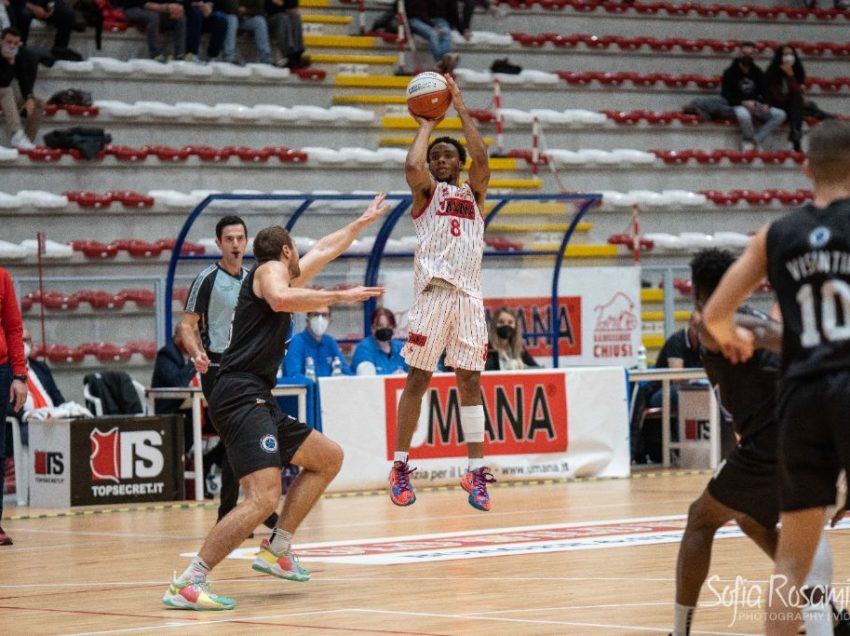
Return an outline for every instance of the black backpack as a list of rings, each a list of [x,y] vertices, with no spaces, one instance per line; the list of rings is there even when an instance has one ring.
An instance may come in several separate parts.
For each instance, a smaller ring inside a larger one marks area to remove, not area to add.
[[[92,106],[93,102],[91,93],[77,89],[64,89],[53,94],[47,102],[47,104],[60,105]]]
[[[66,129],[55,130],[44,135],[44,143],[50,148],[77,149],[85,159],[91,159],[107,145],[112,142],[112,137],[101,128],[83,127],[73,127]]]

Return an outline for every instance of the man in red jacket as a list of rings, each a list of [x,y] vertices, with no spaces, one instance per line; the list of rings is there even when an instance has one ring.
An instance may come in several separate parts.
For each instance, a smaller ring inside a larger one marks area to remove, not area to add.
[[[0,481],[5,476],[4,469],[6,445],[5,433],[6,429],[6,414],[11,402],[14,406],[11,412],[19,411],[24,405],[27,394],[27,368],[22,335],[23,325],[11,277],[5,269],[0,268]],[[0,528],[0,545],[11,545],[13,540]],[[2,517],[2,484],[0,484],[0,520]]]

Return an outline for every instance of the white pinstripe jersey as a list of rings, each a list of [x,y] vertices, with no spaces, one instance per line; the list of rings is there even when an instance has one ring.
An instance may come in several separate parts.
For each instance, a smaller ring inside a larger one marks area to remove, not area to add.
[[[414,214],[413,220],[418,242],[414,259],[414,282],[416,295],[421,294],[432,278],[444,279],[471,297],[481,298],[481,264],[484,248],[484,221],[470,186],[466,182],[461,186],[455,186],[442,182],[437,182],[430,200]]]

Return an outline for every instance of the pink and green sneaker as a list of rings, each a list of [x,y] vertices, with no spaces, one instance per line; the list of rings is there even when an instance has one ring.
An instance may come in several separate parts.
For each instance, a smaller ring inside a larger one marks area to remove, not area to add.
[[[170,608],[203,611],[233,610],[237,604],[234,599],[213,594],[209,583],[204,581],[194,582],[190,581],[182,582],[177,579],[175,574],[172,578],[170,585],[162,599],[163,603]]]
[[[310,572],[301,567],[295,554],[290,549],[280,554],[275,554],[271,549],[269,539],[263,539],[259,552],[252,565],[253,570],[295,582],[305,582],[310,580],[311,576]]]
[[[390,494],[391,501],[396,505],[401,506],[408,506],[414,503],[416,498],[409,476],[417,469],[409,467],[407,462],[395,461],[392,468],[389,476]]]
[[[488,511],[492,508],[489,495],[487,488],[487,484],[496,482],[495,477],[489,472],[487,467],[478,468],[480,469],[467,471],[461,478],[460,483],[464,490],[469,494],[468,501],[470,505],[479,510]]]

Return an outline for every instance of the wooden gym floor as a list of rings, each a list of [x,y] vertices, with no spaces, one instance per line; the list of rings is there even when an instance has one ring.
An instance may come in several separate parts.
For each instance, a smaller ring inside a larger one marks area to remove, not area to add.
[[[243,634],[248,633],[470,635],[559,634],[588,635],[666,634],[671,625],[675,561],[687,506],[705,487],[707,472],[637,473],[632,479],[566,482],[527,485],[501,485],[492,490],[494,510],[484,514],[469,507],[461,488],[419,489],[415,506],[397,509],[383,493],[327,497],[320,501],[295,538],[303,564],[314,573],[310,583],[285,582],[251,571],[249,559],[228,558],[211,574],[215,592],[235,597],[239,607],[229,612],[190,612],[165,609],[160,600],[172,570],[183,568],[216,518],[213,504],[183,504],[61,511],[7,508],[3,525],[16,544],[0,548],[0,634]],[[710,575],[715,577],[711,587],[704,586],[693,634],[762,634],[762,617],[752,605],[772,565],[750,542],[729,529],[727,537],[716,541]],[[844,592],[850,584],[850,542],[846,528],[829,532],[834,555],[836,588]],[[258,545],[259,538],[244,543],[245,555]]]

